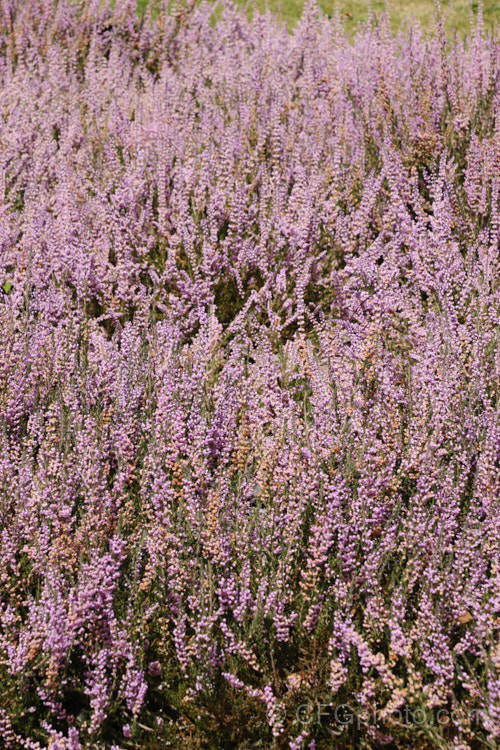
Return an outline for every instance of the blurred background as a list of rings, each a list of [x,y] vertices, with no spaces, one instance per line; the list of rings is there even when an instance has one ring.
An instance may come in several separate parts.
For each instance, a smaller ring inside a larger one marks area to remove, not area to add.
[[[414,19],[426,30],[430,27],[435,16],[437,3],[431,0],[361,0],[319,0],[319,4],[327,15],[332,15],[337,7],[348,29],[353,29],[360,22],[367,20],[370,10],[378,17],[388,9],[393,32],[398,31],[402,23]],[[445,20],[447,33],[457,32],[464,36],[470,28],[471,16],[475,21],[482,12],[484,26],[488,29],[498,31],[500,19],[500,0],[484,0],[480,2],[468,0],[442,0],[439,4]],[[295,24],[302,12],[304,0],[254,0],[250,2],[242,0],[236,0],[237,3],[247,7],[250,15],[254,5],[261,11],[268,7],[291,26]],[[138,12],[143,12],[149,0],[138,0]]]

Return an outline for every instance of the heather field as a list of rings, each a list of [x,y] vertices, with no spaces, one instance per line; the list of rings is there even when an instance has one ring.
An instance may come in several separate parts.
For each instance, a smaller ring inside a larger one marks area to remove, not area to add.
[[[395,34],[386,15],[347,31],[340,10],[329,18],[310,0],[292,31],[269,13],[249,15],[237,5],[189,4],[137,14],[135,0],[117,0],[113,8],[96,0],[1,0],[0,22],[0,749],[15,750],[496,750],[500,739],[500,43],[476,14],[465,36],[448,34],[440,14],[424,33],[416,21]]]

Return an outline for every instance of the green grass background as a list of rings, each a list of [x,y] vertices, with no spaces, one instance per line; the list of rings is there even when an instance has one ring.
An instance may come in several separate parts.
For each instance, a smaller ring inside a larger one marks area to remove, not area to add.
[[[430,27],[435,13],[435,3],[431,0],[389,0],[390,16],[393,31],[397,31],[404,20],[411,20],[413,16],[426,30]],[[462,34],[466,34],[470,27],[469,20],[471,11],[475,18],[478,12],[478,2],[467,0],[442,0],[441,7],[446,18],[446,29],[451,33],[455,30]],[[368,0],[319,0],[319,4],[327,14],[331,15],[335,7],[339,7],[348,29],[352,29],[361,21],[366,20],[368,13]],[[300,16],[304,4],[303,0],[256,0],[256,6],[263,11],[267,6],[282,19],[287,21],[292,27]],[[500,0],[483,0],[483,15],[485,27],[491,30],[496,30],[500,23]],[[377,16],[383,13],[386,7],[386,0],[372,0],[371,7]],[[143,12],[149,0],[138,0],[138,11]],[[251,2],[247,2],[247,7],[251,13]],[[245,5],[245,0],[237,0],[241,5]]]

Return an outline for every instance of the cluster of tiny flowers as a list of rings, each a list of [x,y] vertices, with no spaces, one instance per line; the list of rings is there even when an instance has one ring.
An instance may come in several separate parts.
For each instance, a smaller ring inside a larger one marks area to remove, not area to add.
[[[426,35],[416,23],[392,36],[388,17],[371,18],[349,37],[339,13],[329,18],[310,0],[293,32],[268,13],[249,16],[232,4],[156,2],[139,18],[134,0],[2,0],[0,18],[0,745],[8,749],[103,750],[154,747],[300,748],[363,747],[495,748],[500,738],[500,43],[472,16],[469,36],[447,38],[440,15]]]

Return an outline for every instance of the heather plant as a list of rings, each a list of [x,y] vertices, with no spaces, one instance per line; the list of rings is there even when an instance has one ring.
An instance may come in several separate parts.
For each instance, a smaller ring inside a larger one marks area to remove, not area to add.
[[[441,17],[426,36],[417,25],[392,36],[388,19],[367,22],[349,40],[339,13],[329,20],[310,2],[291,34],[268,13],[248,16],[224,2],[214,23],[212,4],[186,4],[169,13],[165,5],[139,19],[133,2],[5,0],[0,9],[0,487],[0,738],[3,747],[64,750],[148,748],[378,748],[494,749],[500,737],[500,543],[499,284],[500,46],[478,19],[466,39],[447,38]]]

